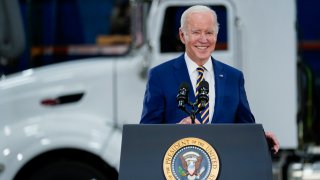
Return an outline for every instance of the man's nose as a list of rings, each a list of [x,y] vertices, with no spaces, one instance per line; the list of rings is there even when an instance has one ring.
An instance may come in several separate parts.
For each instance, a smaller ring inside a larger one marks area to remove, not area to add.
[[[199,41],[202,42],[207,42],[208,41],[208,37],[205,33],[201,33],[199,37]]]

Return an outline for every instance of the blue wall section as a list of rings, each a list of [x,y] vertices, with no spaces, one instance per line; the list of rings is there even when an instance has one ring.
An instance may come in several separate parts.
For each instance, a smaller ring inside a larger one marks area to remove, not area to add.
[[[297,0],[297,22],[298,40],[300,44],[299,52],[299,56],[301,59],[301,63],[307,68],[311,70],[312,78],[304,81],[302,87],[302,91],[299,92],[300,96],[305,98],[309,100],[302,101],[301,106],[305,108],[300,112],[303,113],[310,112],[312,113],[302,118],[304,122],[311,120],[312,126],[311,128],[305,127],[305,140],[320,143],[320,25],[319,21],[320,17],[320,13],[319,9],[320,5],[320,0]],[[308,92],[312,92],[311,95],[307,93]]]
[[[298,0],[297,3],[297,27],[299,35],[299,42],[314,41],[318,41],[318,42],[320,46],[320,22],[319,24],[320,17],[320,13],[319,9],[320,5],[320,1],[318,0]],[[316,49],[310,50],[312,49],[300,49],[300,54],[303,61],[310,65],[311,68],[313,69],[314,73],[320,73],[320,49]]]

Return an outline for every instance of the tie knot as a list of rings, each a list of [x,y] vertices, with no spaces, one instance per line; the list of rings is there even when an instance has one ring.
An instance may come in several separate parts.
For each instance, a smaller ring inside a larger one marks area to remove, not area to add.
[[[197,69],[197,72],[203,74],[205,69],[203,66],[199,66]]]

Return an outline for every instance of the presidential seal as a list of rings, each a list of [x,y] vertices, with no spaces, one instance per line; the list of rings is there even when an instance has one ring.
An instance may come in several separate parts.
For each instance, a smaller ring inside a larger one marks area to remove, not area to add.
[[[213,147],[205,141],[198,138],[191,137],[185,138],[179,140],[173,144],[171,146],[167,151],[164,158],[163,163],[163,168],[164,174],[167,180],[193,180],[197,179],[206,180],[213,180],[217,179],[218,174],[220,165],[217,153]]]

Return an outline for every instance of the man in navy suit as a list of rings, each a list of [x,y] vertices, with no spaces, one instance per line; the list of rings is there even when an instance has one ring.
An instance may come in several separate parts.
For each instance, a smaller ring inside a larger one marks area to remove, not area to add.
[[[209,90],[208,117],[205,122],[198,114],[195,120],[195,124],[208,123],[255,123],[255,119],[250,110],[244,86],[244,78],[242,72],[234,68],[214,59],[211,55],[215,48],[219,26],[217,20],[216,13],[207,6],[192,6],[183,13],[181,19],[181,26],[179,30],[180,39],[185,46],[185,53],[178,57],[153,68],[150,70],[144,99],[142,115],[140,123],[146,123],[161,124],[165,123],[188,124],[192,123],[190,116],[178,108],[176,98],[180,84],[185,81],[190,87],[190,101],[195,103],[196,97],[196,90],[198,74],[197,68],[200,67],[204,70],[203,75],[204,79],[209,83]],[[267,132],[266,136],[270,141],[272,147],[276,153],[279,148],[279,143],[272,133]]]

